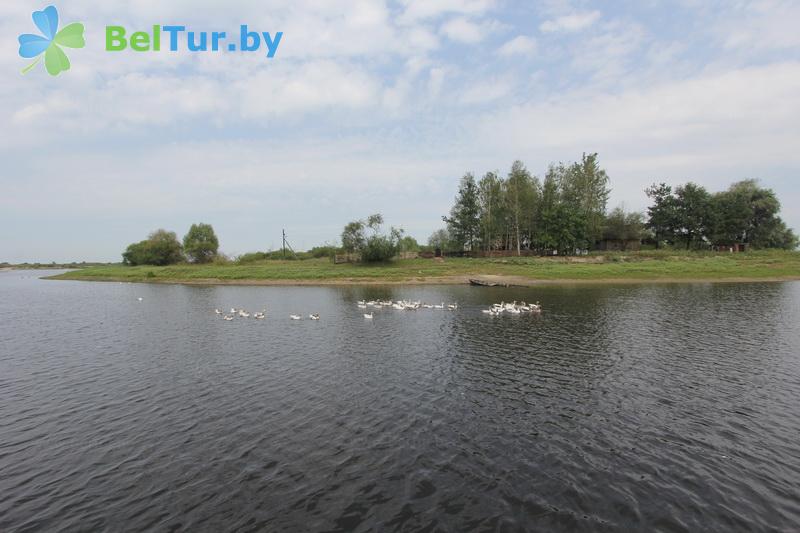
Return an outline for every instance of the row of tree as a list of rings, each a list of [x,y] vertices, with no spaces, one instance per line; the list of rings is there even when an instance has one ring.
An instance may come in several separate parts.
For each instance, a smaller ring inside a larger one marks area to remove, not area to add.
[[[664,183],[656,184],[645,190],[652,203],[648,210],[648,227],[653,233],[657,246],[664,242],[674,245],[682,245],[687,249],[714,246],[731,246],[743,243],[754,248],[772,248],[795,249],[798,244],[798,238],[779,216],[780,202],[772,190],[759,187],[756,180],[746,180],[732,184],[727,190],[711,194],[703,187],[691,182],[674,188]]]
[[[753,180],[735,183],[726,191],[712,194],[696,184],[688,183],[674,189],[663,183],[648,188],[646,192],[653,202],[646,221],[643,214],[617,208],[608,213],[607,206],[610,191],[608,174],[599,165],[597,153],[583,155],[578,163],[550,165],[543,181],[532,175],[521,161],[515,161],[506,177],[488,171],[479,181],[469,172],[462,178],[456,198],[449,215],[443,217],[447,229],[436,231],[429,240],[429,245],[457,251],[528,250],[566,254],[595,247],[604,240],[628,241],[652,240],[658,245],[665,243],[693,248],[703,248],[744,243],[756,248],[796,248],[798,239],[779,217],[780,204],[772,190],[762,188]]]
[[[187,260],[194,263],[206,263],[214,260],[218,253],[219,243],[212,226],[208,224],[201,223],[192,225],[181,243],[178,239],[176,233],[161,229],[154,231],[145,240],[129,245],[123,255],[123,264],[130,265],[168,265],[182,262]]]
[[[584,154],[581,161],[570,164],[550,165],[543,181],[530,173],[521,161],[514,162],[508,175],[504,178],[493,172],[488,172],[479,181],[469,172],[462,178],[456,199],[449,216],[442,217],[447,225],[448,246],[466,250],[556,250],[563,252],[589,247],[602,237],[609,194],[609,179],[605,171],[599,167],[597,154]],[[440,242],[446,234],[440,232],[432,236],[432,241]]]

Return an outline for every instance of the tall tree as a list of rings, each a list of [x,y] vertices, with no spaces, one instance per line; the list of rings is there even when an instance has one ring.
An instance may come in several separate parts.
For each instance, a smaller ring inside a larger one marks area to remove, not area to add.
[[[214,259],[218,253],[219,243],[213,228],[210,224],[198,223],[200,224],[192,224],[188,232],[184,237],[183,242],[183,249],[190,261],[197,263],[206,263]]]
[[[543,182],[536,223],[537,231],[535,237],[536,247],[546,251],[554,250],[561,254],[573,254],[581,240],[585,230],[585,224],[577,206],[573,203],[565,201],[562,187],[566,180],[565,177],[570,170],[562,164],[550,166]]]
[[[524,241],[526,247],[530,247],[532,227],[532,215],[535,211],[537,195],[536,186],[534,179],[521,161],[517,160],[513,163],[506,182],[506,200],[510,217],[510,221],[515,239],[517,254],[521,256],[521,249]]]
[[[564,176],[562,187],[565,200],[577,208],[579,216],[585,222],[584,231],[577,236],[579,241],[583,241],[588,248],[601,238],[607,202],[611,191],[608,186],[609,178],[605,170],[601,169],[598,162],[598,153],[593,153],[588,155],[584,153],[580,162],[573,163]]]
[[[457,196],[449,217],[442,217],[447,224],[451,239],[463,249],[475,250],[475,244],[480,232],[480,206],[478,189],[473,173],[468,173],[462,178]]]
[[[504,230],[505,200],[503,181],[495,172],[487,172],[478,183],[480,207],[480,237],[484,250],[489,251],[493,249],[498,238]]]
[[[660,248],[662,241],[667,240],[671,242],[674,238],[677,230],[678,221],[677,206],[670,186],[662,182],[659,184],[654,184],[645,190],[646,195],[650,198],[653,203],[648,209],[648,214],[647,227],[653,231],[656,242],[656,248]]]
[[[349,253],[353,253],[362,249],[366,242],[366,237],[364,233],[365,227],[365,222],[358,220],[349,223],[345,226],[341,236],[342,246],[345,251]]]
[[[676,188],[675,197],[679,232],[685,241],[686,250],[693,246],[698,246],[709,232],[713,222],[713,213],[711,209],[711,197],[705,188],[691,182]]]

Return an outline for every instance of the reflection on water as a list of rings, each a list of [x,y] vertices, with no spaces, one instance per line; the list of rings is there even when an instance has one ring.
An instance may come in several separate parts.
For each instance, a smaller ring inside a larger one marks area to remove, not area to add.
[[[800,283],[583,286],[518,289],[464,287],[197,287],[40,281],[34,273],[2,272],[0,284],[0,530],[455,530],[792,530],[800,520],[800,442],[800,362],[797,357]],[[403,299],[459,303],[459,310],[376,311],[373,321],[364,320],[356,300]],[[490,317],[479,311],[498,301],[541,301],[543,314]],[[212,309],[267,309],[267,320],[221,321]],[[289,321],[290,314],[320,313],[321,321]]]

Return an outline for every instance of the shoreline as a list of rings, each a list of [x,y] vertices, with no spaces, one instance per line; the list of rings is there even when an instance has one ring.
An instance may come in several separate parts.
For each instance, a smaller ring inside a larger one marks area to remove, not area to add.
[[[391,286],[456,285],[470,285],[470,278],[498,284],[496,287],[531,287],[565,285],[601,285],[666,284],[733,283],[770,283],[800,281],[800,275],[760,277],[748,277],[744,276],[712,278],[691,278],[669,277],[637,278],[607,278],[585,279],[576,278],[548,279],[525,278],[520,276],[490,275],[484,274],[434,277],[399,280],[359,278],[345,278],[321,280],[307,279],[235,279],[231,280],[211,278],[205,279],[175,279],[135,280],[111,277],[82,278],[78,277],[71,278],[62,274],[57,277],[52,275],[40,279],[55,281],[72,281],[114,283],[135,283],[198,286],[374,286],[387,285]]]

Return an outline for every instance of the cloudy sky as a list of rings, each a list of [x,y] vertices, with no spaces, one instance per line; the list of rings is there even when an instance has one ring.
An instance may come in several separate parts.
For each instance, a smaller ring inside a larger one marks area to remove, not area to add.
[[[619,0],[614,2],[477,0],[314,0],[228,1],[194,0],[58,1],[61,23],[85,22],[87,47],[68,51],[73,68],[55,79],[39,67],[22,77],[19,71],[30,62],[18,56],[17,34],[35,32],[30,13],[49,3],[5,0],[0,5],[0,122],[0,261],[118,260],[125,246],[161,226],[183,235],[193,221],[213,223],[225,252],[233,254],[279,247],[283,227],[296,249],[336,241],[343,224],[376,211],[423,242],[442,223],[463,172],[507,171],[514,159],[522,159],[533,173],[542,177],[549,163],[579,159],[582,152],[597,152],[613,183],[611,205],[643,210],[648,203],[642,189],[656,180],[678,184],[692,179],[716,191],[739,179],[757,178],[780,194],[788,224],[800,229],[800,34],[800,3],[793,0]],[[276,56],[270,60],[260,53],[104,52],[106,25],[123,25],[131,31],[175,23],[197,30],[236,32],[242,22],[259,31],[285,32]]]

